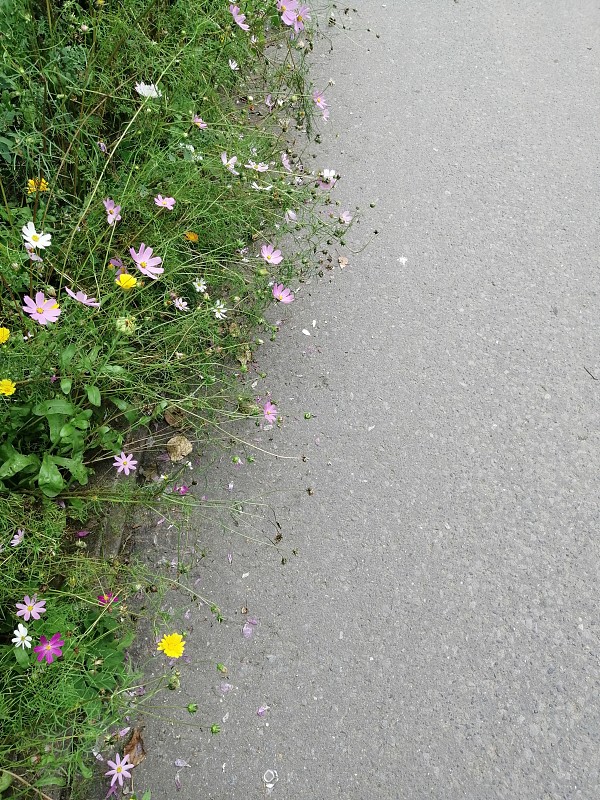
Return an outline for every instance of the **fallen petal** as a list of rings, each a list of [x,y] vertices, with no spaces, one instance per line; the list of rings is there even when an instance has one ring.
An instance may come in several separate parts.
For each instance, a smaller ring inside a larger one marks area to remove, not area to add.
[[[244,638],[249,639],[252,635],[254,630],[252,625],[247,622],[243,625],[242,632]]]
[[[183,759],[176,759],[174,763],[176,767],[190,767],[191,769],[191,765]]]

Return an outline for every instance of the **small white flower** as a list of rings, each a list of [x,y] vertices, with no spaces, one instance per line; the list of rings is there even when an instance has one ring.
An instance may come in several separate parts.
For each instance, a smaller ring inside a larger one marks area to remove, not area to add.
[[[12,641],[16,647],[31,648],[32,637],[28,635],[28,630],[23,624],[19,623],[17,629],[13,631],[15,635]]]
[[[257,163],[252,160],[248,160],[250,161],[246,164],[244,166],[249,169],[252,169],[259,173],[268,171],[269,165],[263,162]]]
[[[25,243],[26,248],[36,249],[34,248],[44,249],[51,245],[51,235],[36,231],[34,223],[30,221],[22,227],[22,237]]]
[[[321,174],[323,182],[330,182],[334,180],[336,175],[335,170],[325,169],[323,169]]]
[[[293,210],[289,209],[285,212],[284,218],[286,222],[288,224],[294,221],[296,221],[297,217],[296,213]]]
[[[229,62],[229,66],[233,71],[237,71],[239,70],[239,66],[235,60],[231,59],[229,59],[228,64]]]
[[[148,98],[158,98],[162,96],[162,91],[157,88],[154,84],[146,84],[141,82],[135,84],[135,88],[138,94],[143,97]]]
[[[207,286],[206,282],[202,279],[198,279],[194,281],[193,282],[193,286],[196,292],[201,293],[205,293],[207,288]]]
[[[251,187],[256,190],[263,191],[270,191],[273,187],[273,185],[263,186],[258,185],[256,181],[251,182]]]
[[[238,160],[236,156],[228,157],[226,152],[221,152],[221,159],[223,164],[229,172],[235,175],[239,175],[239,172],[235,170],[235,166]]]
[[[178,310],[183,311],[187,311],[188,309],[188,304],[186,301],[179,297],[177,297],[174,301],[174,305]]]
[[[227,309],[222,301],[217,300],[213,309],[214,316],[218,319],[222,319],[226,318]]]

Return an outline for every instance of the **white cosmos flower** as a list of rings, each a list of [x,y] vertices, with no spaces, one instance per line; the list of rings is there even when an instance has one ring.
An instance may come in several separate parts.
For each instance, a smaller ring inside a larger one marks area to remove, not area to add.
[[[193,286],[197,293],[205,293],[207,288],[207,286],[206,282],[202,279],[198,279],[194,281],[193,282]]]
[[[217,319],[224,319],[227,313],[227,309],[222,301],[217,300],[213,309],[214,314]]]
[[[143,97],[148,98],[158,98],[162,96],[162,91],[153,84],[145,84],[144,82],[140,82],[135,84],[135,88],[138,94]]]
[[[36,231],[34,223],[31,221],[22,227],[22,237],[25,243],[25,246],[33,249],[37,248],[42,250],[51,245],[51,235]]]
[[[231,59],[230,58],[228,62],[230,67],[233,71],[237,71],[239,70],[239,66],[235,60]]]
[[[13,631],[15,635],[12,641],[16,647],[31,648],[32,637],[28,635],[28,630],[23,624],[19,623],[18,628]]]

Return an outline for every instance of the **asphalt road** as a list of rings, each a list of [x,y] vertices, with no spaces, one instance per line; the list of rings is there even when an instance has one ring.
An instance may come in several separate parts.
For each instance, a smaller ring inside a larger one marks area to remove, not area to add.
[[[227,622],[215,624],[205,606],[192,610],[187,649],[192,663],[181,665],[181,688],[161,701],[145,732],[149,759],[135,771],[138,789],[151,788],[153,800],[252,800],[270,793],[274,799],[596,800],[600,797],[598,476],[599,456],[600,329],[598,325],[600,6],[590,0],[360,0],[358,12],[335,12],[345,29],[330,30],[334,52],[323,45],[314,60],[317,83],[336,82],[325,92],[333,111],[315,167],[335,168],[342,176],[334,192],[341,209],[362,206],[363,216],[348,238],[348,266],[306,286],[283,312],[285,323],[277,341],[264,347],[258,361],[268,376],[258,390],[271,389],[286,424],[260,441],[288,460],[258,454],[255,465],[234,471],[227,455],[215,475],[224,497],[261,498],[269,507],[256,507],[255,528],[194,520],[208,555],[198,567],[198,590],[220,602]],[[283,567],[276,552],[237,535],[275,536],[274,517],[280,521],[284,547],[299,549]],[[191,729],[188,714],[172,706],[199,703]],[[248,616],[259,622],[248,640],[240,632]],[[220,723],[220,735],[207,732],[212,722]]]

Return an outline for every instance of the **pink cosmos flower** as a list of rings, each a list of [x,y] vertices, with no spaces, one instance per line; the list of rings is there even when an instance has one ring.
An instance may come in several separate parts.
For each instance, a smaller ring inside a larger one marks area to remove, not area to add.
[[[297,0],[277,0],[277,10],[283,13],[287,11],[294,11],[298,6]]]
[[[118,781],[119,786],[123,787],[123,779],[130,779],[131,777],[130,772],[134,765],[129,763],[129,755],[125,755],[122,760],[117,752],[115,762],[108,760],[107,764],[112,768],[104,774],[107,776],[112,776],[111,787]]]
[[[158,207],[163,207],[170,211],[173,210],[176,201],[174,198],[170,197],[163,198],[161,194],[158,194],[154,199],[155,205],[160,206]]]
[[[265,420],[269,423],[275,423],[277,419],[277,415],[278,411],[277,407],[271,401],[267,401],[263,406],[263,412]]]
[[[239,27],[244,31],[248,31],[250,26],[245,22],[246,16],[240,13],[240,8],[236,5],[231,4],[229,7],[229,10],[232,15],[234,20]]]
[[[288,156],[284,151],[281,155],[281,158],[282,164],[287,171],[290,172],[292,171],[292,167]]]
[[[324,110],[328,108],[323,92],[318,91],[314,91],[312,97],[314,103],[320,110]]]
[[[10,547],[15,547],[19,545],[23,540],[25,533],[24,529],[17,529],[17,531],[14,535],[10,542]]]
[[[328,108],[324,108],[322,114],[322,118],[325,123],[329,121],[330,115],[330,111]]]
[[[235,171],[235,166],[237,162],[238,158],[234,156],[229,159],[226,152],[221,152],[221,159],[223,164],[226,168],[231,173],[235,175],[239,175],[239,172]]]
[[[200,116],[195,115],[193,118],[192,123],[197,127],[200,129],[205,129],[209,126],[208,125]]]
[[[339,218],[339,222],[342,224],[348,224],[352,221],[353,217],[348,211],[344,211],[340,214]]]
[[[115,603],[120,602],[120,598],[113,593],[109,591],[109,592],[97,596],[98,602],[100,606],[109,606]]]
[[[190,487],[186,485],[182,485],[180,486],[176,486],[173,488],[173,492],[182,496],[184,496],[189,492],[190,488]]]
[[[100,303],[96,301],[96,298],[92,297],[88,297],[85,293],[81,291],[74,292],[69,288],[65,288],[66,292],[74,299],[84,305],[91,307],[98,308],[100,307]]]
[[[249,162],[243,166],[247,167],[246,168],[255,170],[257,172],[265,172],[269,170],[269,165],[263,162],[257,163],[250,159]]]
[[[159,266],[162,262],[162,258],[153,255],[153,248],[146,246],[142,241],[141,245],[138,253],[131,247],[129,251],[132,258],[142,274],[154,280],[158,279],[158,276],[164,272],[163,268]]]
[[[37,596],[35,593],[32,598],[26,595],[23,599],[23,603],[16,603],[17,610],[17,616],[22,616],[26,622],[31,618],[38,620],[40,619],[40,615],[46,612],[46,601],[42,600],[37,600]]]
[[[180,297],[175,298],[175,299],[173,303],[175,307],[176,308],[181,311],[185,311],[189,310],[189,307],[187,301]]]
[[[123,450],[119,456],[116,456],[113,465],[117,470],[118,473],[124,472],[127,477],[131,471],[135,471],[138,461],[134,460],[132,454],[126,455]]]
[[[295,296],[289,288],[284,288],[283,284],[274,284],[272,288],[273,297],[280,302],[284,304],[288,304],[294,301]]]
[[[296,33],[301,32],[305,27],[305,22],[310,21],[310,7],[303,5],[296,8],[285,10],[281,18],[283,23],[289,26],[293,26]]]
[[[62,647],[65,641],[60,638],[61,634],[57,632],[49,640],[43,635],[40,636],[40,644],[33,648],[33,652],[37,653],[37,659],[39,663],[46,658],[48,664],[52,663],[55,657],[58,658],[62,656]]]
[[[329,189],[333,188],[337,180],[335,170],[324,169],[319,173],[317,185],[321,188],[325,189]]]
[[[290,224],[292,222],[297,221],[297,216],[296,214],[293,210],[289,209],[285,212],[284,218],[286,223]]]
[[[107,215],[107,224],[112,225],[117,221],[121,220],[120,209],[121,211],[121,206],[115,204],[113,200],[107,197],[103,202]]]
[[[45,325],[49,322],[52,323],[56,322],[61,313],[59,306],[53,298],[46,299],[43,292],[37,292],[35,296],[35,301],[27,295],[24,296],[24,301],[26,305],[22,306],[23,311],[28,314],[41,325]]]
[[[25,248],[29,256],[29,258],[32,262],[36,262],[43,263],[43,259],[39,256],[35,252],[34,248],[27,245],[25,245]]]
[[[277,265],[283,261],[283,257],[280,250],[275,250],[273,245],[263,245],[261,249],[261,255],[266,262],[270,264]]]

